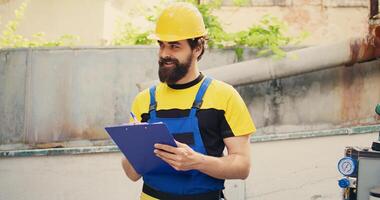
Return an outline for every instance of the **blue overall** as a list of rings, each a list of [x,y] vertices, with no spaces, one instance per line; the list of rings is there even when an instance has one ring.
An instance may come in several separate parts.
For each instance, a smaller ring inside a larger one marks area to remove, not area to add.
[[[143,179],[145,184],[159,191],[179,195],[191,195],[210,192],[211,191],[216,191],[224,189],[224,180],[213,178],[197,170],[181,171],[176,170],[166,163],[156,169],[143,175]],[[194,140],[194,144],[187,144],[195,151],[203,154],[207,154],[201,136],[198,125],[198,119],[196,115],[197,110],[201,107],[203,97],[212,79],[207,76],[202,83],[197,93],[192,107],[187,117],[175,118],[161,118],[157,117],[156,112],[157,103],[155,97],[156,86],[150,87],[150,105],[149,112],[150,116],[149,123],[160,122],[164,122],[172,135],[184,133],[192,133]]]

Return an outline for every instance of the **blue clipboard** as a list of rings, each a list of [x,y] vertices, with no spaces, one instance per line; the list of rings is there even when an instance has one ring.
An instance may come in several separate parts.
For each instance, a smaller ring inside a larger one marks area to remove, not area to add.
[[[166,164],[165,162],[154,154],[154,144],[158,143],[165,144],[173,146],[177,146],[172,135],[169,132],[167,127],[164,123],[160,122],[158,123],[144,123],[136,124],[120,125],[105,127],[105,129],[108,133],[114,142],[125,156],[134,168],[136,172],[142,175],[162,165]]]

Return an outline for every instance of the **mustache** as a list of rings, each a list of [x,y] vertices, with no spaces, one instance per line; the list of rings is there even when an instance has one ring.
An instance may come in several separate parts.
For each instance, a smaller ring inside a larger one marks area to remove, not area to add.
[[[169,57],[160,57],[158,63],[159,61],[159,65],[162,65],[167,62],[171,62],[177,65],[179,64],[179,60],[175,58]]]

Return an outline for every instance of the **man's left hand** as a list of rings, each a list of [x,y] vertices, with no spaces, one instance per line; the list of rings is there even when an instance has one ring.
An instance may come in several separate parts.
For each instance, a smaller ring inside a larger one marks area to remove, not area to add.
[[[175,169],[179,171],[185,171],[194,169],[198,169],[197,168],[203,159],[203,155],[197,152],[196,152],[187,145],[186,144],[175,141],[178,147],[174,147],[169,145],[159,144],[155,144],[154,146],[155,148],[154,153],[160,158],[166,162],[170,165]]]

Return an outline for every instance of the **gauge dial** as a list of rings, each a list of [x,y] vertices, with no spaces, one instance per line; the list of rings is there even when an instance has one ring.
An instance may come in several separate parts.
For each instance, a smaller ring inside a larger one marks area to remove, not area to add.
[[[340,173],[346,176],[352,175],[355,171],[356,167],[356,163],[355,162],[352,158],[348,157],[343,157],[338,163],[338,169]]]

